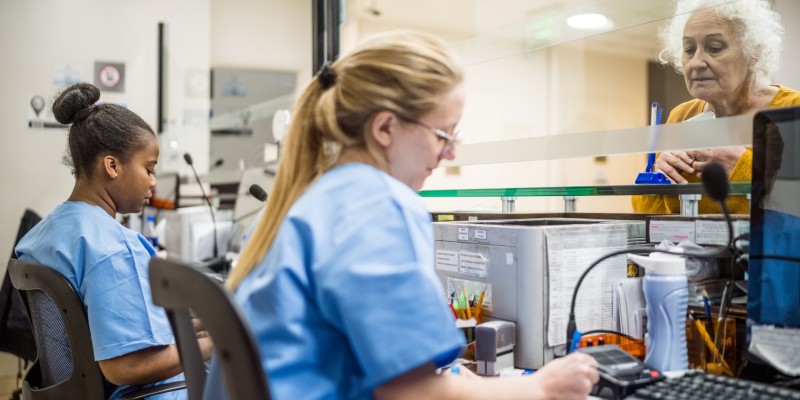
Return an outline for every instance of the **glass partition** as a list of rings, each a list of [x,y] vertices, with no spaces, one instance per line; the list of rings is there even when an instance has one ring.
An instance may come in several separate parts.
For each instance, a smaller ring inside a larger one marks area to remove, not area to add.
[[[342,33],[342,52],[347,52],[361,38],[380,31],[404,28],[429,31],[446,39],[465,65],[467,100],[461,124],[462,134],[456,160],[447,162],[428,179],[422,193],[427,196],[462,194],[458,197],[425,197],[430,210],[459,210],[500,211],[498,198],[465,197],[464,190],[528,188],[539,194],[546,189],[632,185],[638,173],[644,171],[649,151],[700,149],[751,145],[752,115],[650,128],[650,106],[655,100],[664,107],[662,124],[673,107],[691,99],[682,76],[670,66],[660,65],[658,31],[675,16],[674,2],[655,0],[560,1],[520,0],[499,3],[491,0],[450,0],[397,2],[364,0],[347,3]],[[621,196],[579,198],[577,208],[583,212],[633,212],[629,197]],[[517,200],[517,212],[556,212],[564,209],[562,198],[531,197]],[[600,14],[606,19],[581,29],[573,18],[583,14]],[[782,22],[786,28],[800,21],[798,12],[784,12]],[[789,0],[775,0],[776,10],[796,10]],[[799,46],[786,35],[784,54],[790,54]],[[710,5],[735,4],[740,0],[718,0]],[[792,82],[777,82],[791,86]]]

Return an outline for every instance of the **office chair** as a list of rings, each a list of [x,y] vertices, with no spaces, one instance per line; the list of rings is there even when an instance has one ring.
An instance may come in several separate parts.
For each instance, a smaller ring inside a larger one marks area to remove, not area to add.
[[[82,302],[69,281],[56,271],[48,267],[12,259],[8,263],[8,272],[14,287],[19,290],[28,311],[35,340],[38,357],[25,376],[22,389],[23,399],[30,400],[72,399],[105,400],[116,388],[104,378],[98,364],[95,360],[87,316]],[[141,389],[123,395],[122,399],[133,400],[184,388],[185,382],[175,382]]]
[[[154,303],[165,308],[173,328],[184,369],[190,400],[202,398],[206,375],[190,314],[191,311],[200,319],[214,342],[215,354],[222,369],[229,398],[235,400],[270,400],[270,395],[267,376],[263,370],[258,348],[249,327],[246,323],[242,312],[226,289],[200,271],[187,265],[154,257],[150,262],[149,276]]]
[[[19,292],[12,285],[7,270],[0,290],[0,351],[12,354],[18,357],[18,365],[15,386],[10,396],[10,400],[19,400],[21,396],[21,388],[24,372],[28,369],[28,365],[36,359],[36,350],[34,337],[30,327],[28,314]],[[16,258],[15,247],[19,242],[42,218],[39,214],[30,209],[25,209],[20,222],[10,258]]]
[[[7,270],[0,291],[0,351],[13,354],[27,362],[32,362],[36,356],[35,343],[28,319],[28,315],[19,293],[12,285]],[[14,245],[15,248],[21,238],[42,219],[34,210],[26,209],[21,219]],[[12,249],[11,258],[16,258],[13,247]]]

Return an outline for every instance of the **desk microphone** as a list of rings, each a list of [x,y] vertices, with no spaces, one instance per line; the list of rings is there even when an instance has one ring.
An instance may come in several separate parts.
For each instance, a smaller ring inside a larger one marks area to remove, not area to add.
[[[222,158],[220,158],[215,161],[215,162],[210,168],[210,170],[216,169],[224,164],[224,159]]]
[[[732,220],[730,216],[726,201],[729,193],[728,175],[723,166],[716,162],[711,162],[703,168],[701,175],[701,179],[704,187],[711,198],[719,202],[723,212],[728,228],[729,239],[727,245],[729,248],[733,243],[733,231]]]
[[[265,202],[268,196],[266,192],[260,185],[256,184],[252,184],[249,188],[249,193],[258,200],[262,202]]]
[[[184,153],[184,159],[189,166],[190,166],[194,176],[200,188],[203,199],[204,199],[209,207],[212,219],[214,247],[213,248],[213,255],[211,259],[203,261],[205,266],[217,272],[228,269],[229,264],[225,257],[219,257],[218,252],[217,226],[215,218],[215,214],[210,199],[205,192],[200,179],[193,164],[193,159],[189,153]]]
[[[252,184],[249,188],[249,192],[253,197],[262,202],[265,202],[268,196],[266,192],[260,185],[256,184]],[[234,219],[233,222],[237,223],[258,213],[263,210],[263,205],[262,205],[249,212]]]

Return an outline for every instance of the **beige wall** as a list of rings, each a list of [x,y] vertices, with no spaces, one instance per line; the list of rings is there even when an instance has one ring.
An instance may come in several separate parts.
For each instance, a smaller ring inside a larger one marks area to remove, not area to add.
[[[775,4],[776,10],[782,15],[782,22],[786,30],[784,40],[784,50],[782,54],[783,58],[782,66],[776,77],[775,82],[792,88],[796,90],[800,90],[800,43],[797,42],[797,38],[800,38],[800,1],[794,0],[775,0]]]
[[[172,24],[171,49],[181,57],[171,62],[170,71],[192,68],[207,69],[209,0],[145,0],[134,2],[111,2],[100,0],[72,0],[68,2],[38,0],[34,1],[0,1],[0,52],[4,61],[0,64],[3,91],[0,97],[0,168],[5,195],[0,208],[0,254],[10,255],[20,217],[27,206],[45,215],[69,196],[74,182],[69,170],[61,161],[66,142],[66,131],[45,131],[28,129],[26,117],[29,96],[37,94],[52,98],[60,87],[53,84],[53,74],[56,63],[67,63],[81,69],[83,80],[93,82],[93,66],[95,61],[113,61],[126,63],[126,91],[120,94],[103,93],[101,100],[122,102],[156,128],[157,25],[161,20]],[[184,149],[198,152],[200,162],[207,166],[207,157],[202,157],[203,144],[208,142],[208,131],[192,132],[193,141],[185,140]],[[172,101],[168,117],[180,126],[184,105]],[[183,77],[174,71],[171,92],[180,98],[184,92]],[[187,106],[203,108],[201,102],[188,101]],[[180,46],[181,39],[190,40],[191,46]],[[0,271],[4,271],[6,263],[0,263]]]
[[[298,71],[298,85],[306,85],[312,74],[311,1],[285,0],[211,0],[211,21],[210,62],[212,67],[230,67]]]

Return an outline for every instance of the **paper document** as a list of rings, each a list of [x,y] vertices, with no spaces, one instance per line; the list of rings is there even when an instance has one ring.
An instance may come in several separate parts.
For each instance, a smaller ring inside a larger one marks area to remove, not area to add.
[[[790,328],[782,328],[771,326],[761,326],[757,325],[752,327],[749,352],[768,363],[781,372],[787,375],[796,376],[800,375],[800,333],[800,329]]]
[[[614,309],[612,314],[614,317],[614,329],[633,337],[639,338],[643,338],[643,317],[645,313],[645,303],[642,286],[642,278],[628,278],[620,280],[614,287],[612,302]]]
[[[573,291],[582,273],[595,261],[605,254],[626,248],[627,230],[624,225],[602,224],[570,226],[546,231],[546,259],[549,293],[549,300],[547,333],[549,347],[566,344],[566,328]],[[576,302],[576,321],[578,330],[613,329],[612,294],[614,283],[627,278],[626,255],[622,254],[603,261],[583,280]]]

